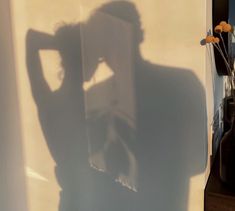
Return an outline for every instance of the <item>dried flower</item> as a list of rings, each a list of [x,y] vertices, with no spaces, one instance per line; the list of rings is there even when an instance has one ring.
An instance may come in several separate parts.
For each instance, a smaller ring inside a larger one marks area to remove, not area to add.
[[[229,24],[225,24],[222,28],[223,31],[226,32],[232,32],[232,26]]]
[[[234,30],[233,26],[228,23],[225,21],[221,21],[219,25],[217,25],[214,29],[215,33],[219,33],[217,34],[221,37],[220,38],[212,36],[213,35],[208,35],[205,39],[206,44],[208,44],[213,45],[213,46],[221,56],[225,64],[228,73],[229,83],[230,81],[231,90],[235,90],[235,69],[232,68],[230,62],[230,60],[231,56],[234,61],[234,56],[229,54],[230,52],[227,51],[224,40],[222,34],[222,32],[226,32],[231,33],[231,35],[235,38]],[[232,91],[232,96],[235,103],[235,92]]]
[[[214,40],[214,36],[208,35],[205,40],[207,44],[208,43],[212,43]]]
[[[219,25],[223,26],[222,27],[228,23],[225,21],[221,21]]]
[[[214,37],[213,42],[215,43],[219,43],[220,41],[221,40],[217,37]]]
[[[219,33],[218,34],[222,32],[223,31],[223,27],[221,25],[217,25],[214,29],[215,33]]]

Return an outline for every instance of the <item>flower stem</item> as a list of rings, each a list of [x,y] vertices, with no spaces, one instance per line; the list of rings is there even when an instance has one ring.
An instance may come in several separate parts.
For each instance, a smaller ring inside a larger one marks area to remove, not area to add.
[[[222,57],[225,63],[229,76],[228,76],[231,87],[231,93],[233,100],[234,103],[235,101],[235,95],[234,90],[233,77],[233,73],[230,67],[228,62],[225,57],[221,48],[219,44],[213,43],[212,43],[216,48],[218,50]]]
[[[228,58],[228,54],[226,49],[225,44],[223,37],[221,33],[219,33],[220,37],[221,38],[224,50],[225,53],[227,58]]]
[[[230,32],[233,36],[235,39],[235,36],[233,32]]]

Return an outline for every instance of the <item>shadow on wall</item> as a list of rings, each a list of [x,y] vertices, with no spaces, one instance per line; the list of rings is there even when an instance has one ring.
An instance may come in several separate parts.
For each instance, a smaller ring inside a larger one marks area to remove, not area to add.
[[[49,149],[56,163],[55,173],[61,189],[59,211],[69,211],[76,210],[89,211],[93,210],[100,211],[130,210],[137,211],[147,210],[186,211],[189,189],[189,178],[204,171],[206,164],[206,142],[205,138],[206,128],[205,96],[203,88],[198,79],[188,70],[156,65],[144,60],[140,54],[139,45],[144,39],[138,12],[132,3],[124,1],[117,1],[103,5],[94,12],[87,22],[61,26],[54,35],[47,34],[29,29],[26,40],[27,65],[33,96],[37,106],[41,126]],[[64,73],[63,83],[59,89],[52,92],[44,77],[39,56],[39,50],[51,49],[58,50],[61,56]]]

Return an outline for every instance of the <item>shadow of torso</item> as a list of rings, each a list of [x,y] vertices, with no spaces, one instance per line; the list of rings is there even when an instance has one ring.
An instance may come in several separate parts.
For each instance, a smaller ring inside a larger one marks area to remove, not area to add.
[[[73,210],[76,208],[87,210],[82,206],[86,203],[88,196],[85,194],[90,192],[89,186],[91,183],[91,179],[89,179],[90,171],[88,163],[88,149],[86,135],[85,117],[84,108],[84,98],[82,88],[82,76],[80,72],[79,73],[69,77],[66,76],[60,88],[54,92],[48,92],[42,93],[40,98],[36,101],[38,109],[38,113],[40,122],[45,139],[51,154],[56,164],[55,169],[55,173],[58,183],[61,188],[60,204],[59,211],[68,210]]]
[[[97,210],[157,210],[171,211],[169,210],[184,211],[188,210],[188,204],[190,189],[190,179],[194,176],[203,172],[205,168],[207,155],[206,150],[206,122],[205,97],[203,87],[198,79],[190,70],[156,65],[141,59],[136,61],[134,70],[135,74],[134,81],[136,97],[136,141],[126,140],[129,149],[135,155],[138,165],[138,191],[134,192],[113,181],[105,174],[98,172],[94,173],[94,186],[96,191],[92,200],[93,206]],[[110,166],[119,166],[118,169],[125,169],[128,161],[124,162],[125,158],[125,153],[120,150],[119,161],[114,162],[110,161],[114,155],[110,154],[106,159],[110,162]],[[102,88],[102,84],[93,88],[96,89]]]
[[[149,210],[155,206],[160,210],[187,210],[187,203],[189,191],[189,181],[192,176],[202,173],[206,164],[206,154],[205,150],[206,146],[205,133],[206,133],[205,102],[204,90],[200,82],[190,70],[154,65],[148,62],[142,62],[138,65],[136,77],[137,102],[138,136],[136,152],[138,155],[140,170],[140,192],[143,191],[141,198],[145,198],[145,202],[143,206]]]

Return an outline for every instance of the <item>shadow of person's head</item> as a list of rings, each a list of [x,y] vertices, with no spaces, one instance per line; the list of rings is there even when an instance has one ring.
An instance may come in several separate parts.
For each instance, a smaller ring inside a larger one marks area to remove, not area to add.
[[[131,47],[131,54],[135,56],[140,54],[139,49],[140,44],[144,41],[144,32],[141,25],[141,20],[140,15],[135,5],[128,1],[115,1],[115,2],[104,4],[95,10],[91,15],[86,24],[90,28],[95,32],[89,33],[94,35],[94,39],[90,42],[98,42],[98,47],[99,57],[103,58],[106,63],[111,67],[111,69],[115,70],[115,65],[120,59],[119,55],[128,50],[126,49]],[[123,44],[128,41],[128,45],[124,46],[120,46],[120,44]]]
[[[82,61],[80,31],[80,24],[62,24],[56,29],[54,37],[57,48],[61,57],[61,66],[62,66],[65,77],[69,75],[73,75],[74,76],[82,72]]]
[[[92,22],[96,20],[97,13],[102,13],[108,15],[112,18],[126,23],[131,25],[135,39],[134,41],[135,45],[139,45],[143,40],[144,38],[144,34],[142,28],[141,22],[140,15],[135,5],[132,3],[128,1],[115,1],[115,2],[104,4],[95,10],[95,12],[91,15],[89,19],[88,24],[92,24]],[[121,34],[118,35],[121,36]]]

